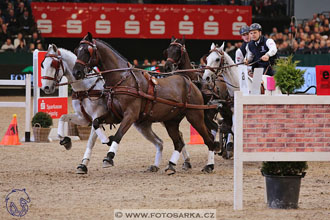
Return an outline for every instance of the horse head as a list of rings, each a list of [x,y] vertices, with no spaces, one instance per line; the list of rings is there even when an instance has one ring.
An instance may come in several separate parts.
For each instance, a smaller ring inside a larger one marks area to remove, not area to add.
[[[41,71],[42,87],[41,89],[47,94],[51,94],[55,92],[56,85],[60,82],[62,77],[64,73],[64,68],[61,54],[55,44],[51,44],[48,48],[47,52],[44,59],[41,64]]]
[[[163,52],[166,59],[165,67],[165,71],[168,72],[175,71],[182,62],[184,62],[184,54],[186,53],[185,42],[184,36],[181,40],[173,37],[172,36],[171,42],[168,48],[163,51],[165,52]]]
[[[216,77],[218,72],[219,72],[219,69],[212,69],[214,68],[218,68],[223,65],[224,59],[224,42],[221,47],[219,47],[213,43],[212,44],[209,53],[205,59],[204,57],[204,61],[206,64],[207,69],[205,70],[203,75],[203,79],[208,81],[209,82],[213,81]]]
[[[77,55],[77,59],[73,69],[73,74],[76,80],[85,78],[86,74],[91,71],[94,66],[98,66],[99,60],[99,54],[97,51],[96,43],[95,40],[90,32],[88,32],[88,33],[80,42],[79,46],[75,50],[75,54]]]

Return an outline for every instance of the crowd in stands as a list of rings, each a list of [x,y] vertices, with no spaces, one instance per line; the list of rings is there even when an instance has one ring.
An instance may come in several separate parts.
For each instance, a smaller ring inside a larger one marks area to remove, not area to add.
[[[30,4],[30,0],[0,0],[0,51],[33,52],[36,48],[40,50],[45,49],[45,42],[38,30],[31,11]],[[285,28],[283,32],[279,32],[274,26],[272,33],[264,33],[266,37],[273,38],[277,45],[279,55],[300,54],[326,54],[330,52],[330,26],[329,22],[330,14],[314,14],[312,18],[297,24],[293,21],[288,28]],[[253,15],[263,15],[271,13],[274,16],[283,15],[283,5],[287,1],[281,0],[207,0],[203,1],[181,0],[176,1],[167,1],[167,3],[183,3],[183,1],[187,3],[200,3],[205,2],[209,4],[225,4],[248,5],[252,6]],[[241,42],[227,42],[226,47],[226,51],[233,57],[235,53],[236,49],[240,47]],[[156,3],[151,0],[127,0],[126,3]],[[56,1],[77,2],[85,2],[90,0],[58,0]],[[119,2],[114,0],[97,0],[96,2]],[[39,0],[43,2],[48,0]],[[160,3],[164,1],[156,1]]]
[[[40,50],[44,50],[44,40],[39,33],[30,8],[29,0],[1,0],[0,3],[0,51],[32,52],[37,48]]]
[[[288,28],[284,28],[284,32],[279,32],[276,27],[272,27],[272,33],[264,33],[265,37],[273,39],[276,43],[278,50],[278,54],[281,56],[286,56],[292,54],[330,54],[330,26],[329,22],[330,18],[330,13],[328,14],[314,14],[312,19],[305,20],[299,24],[295,24],[293,21]],[[231,42],[227,42],[225,49],[228,54],[234,59],[236,49],[240,48],[242,42],[236,42],[233,46]]]

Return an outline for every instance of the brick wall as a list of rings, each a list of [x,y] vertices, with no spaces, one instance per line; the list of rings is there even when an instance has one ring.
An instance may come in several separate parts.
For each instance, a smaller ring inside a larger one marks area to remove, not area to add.
[[[322,105],[318,104],[314,105],[309,104],[295,105],[282,104],[280,105],[243,105],[243,152],[330,152],[330,104]]]

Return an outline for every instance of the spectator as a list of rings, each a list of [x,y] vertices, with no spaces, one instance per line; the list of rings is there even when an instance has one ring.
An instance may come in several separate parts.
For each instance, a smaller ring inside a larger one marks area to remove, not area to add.
[[[17,48],[20,44],[20,43],[22,40],[25,46],[26,44],[24,37],[23,39],[23,34],[22,33],[18,33],[17,37],[18,38],[14,39],[14,47]]]
[[[8,51],[14,51],[14,49],[15,49],[13,44],[12,43],[11,39],[9,38],[7,38],[5,43],[2,45],[1,50]]]
[[[18,52],[27,52],[25,43],[23,42],[25,41],[20,41],[18,46],[17,46],[15,51]]]
[[[42,43],[37,43],[37,48],[36,49],[40,50],[38,51],[43,51],[44,49]]]
[[[8,31],[9,32],[12,34],[17,34],[18,29],[18,25],[16,17],[14,13],[14,10],[12,9],[10,10],[9,11],[9,15],[8,15],[6,20]]]
[[[3,22],[5,19],[5,17],[3,13],[3,11],[0,7],[0,18]]]
[[[32,32],[36,30],[35,23],[32,17],[26,9],[21,17],[20,16],[18,20],[19,26],[19,31],[21,31],[24,35],[28,35],[32,33]]]
[[[328,49],[326,45],[326,41],[325,40],[321,40],[320,45],[320,49],[322,54],[326,54],[328,51]]]
[[[329,26],[323,26],[323,29],[324,31],[320,33],[322,36],[329,36],[330,34],[330,30]]]
[[[35,49],[35,44],[34,43],[30,43],[29,46],[28,52],[33,53]]]
[[[139,66],[138,60],[136,59],[133,60],[133,64],[135,67]]]
[[[319,43],[317,43],[317,42],[313,44],[313,48],[311,50],[311,54],[321,54],[321,51]]]
[[[159,65],[161,66],[165,66],[166,61],[163,59],[161,60]]]
[[[148,59],[146,58],[145,57],[143,64],[141,65],[146,66],[150,66],[150,63]]]
[[[326,42],[326,46],[328,50],[327,53],[330,53],[330,40],[327,40]]]
[[[303,39],[299,44],[299,45],[296,51],[294,52],[297,54],[306,54],[308,50],[308,49],[305,44],[305,42]]]
[[[15,14],[17,18],[21,17],[24,13],[25,9],[26,11],[27,9],[25,6],[24,2],[19,2],[18,6],[17,6]]]
[[[34,31],[32,34],[32,36],[29,42],[30,43],[34,43],[35,45],[36,48],[37,46],[37,44],[42,43],[40,44],[44,45],[44,40],[39,34],[37,31]]]
[[[2,24],[0,30],[0,40],[1,44],[5,42],[7,38],[9,38],[12,36],[8,33],[7,29],[7,25],[6,24]]]
[[[291,51],[289,45],[286,41],[283,41],[281,45],[280,43],[279,49],[278,51],[279,55],[290,55],[291,53]]]
[[[156,59],[152,59],[151,61],[151,65],[154,66],[158,65],[157,64],[157,60]]]

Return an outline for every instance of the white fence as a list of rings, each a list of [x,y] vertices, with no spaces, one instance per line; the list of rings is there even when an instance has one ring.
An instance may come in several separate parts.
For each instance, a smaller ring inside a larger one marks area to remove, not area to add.
[[[234,198],[234,209],[239,210],[243,209],[243,162],[248,161],[330,161],[330,96],[302,95],[280,95],[276,96],[254,95],[243,95],[242,92],[235,92],[234,111],[236,121],[234,135]]]
[[[0,80],[0,86],[25,86],[25,92],[26,90],[25,97],[25,102],[0,102],[0,107],[8,107],[25,108],[25,142],[30,142],[30,137],[31,131],[30,127],[31,117],[31,74],[26,74],[26,76],[25,80]]]

